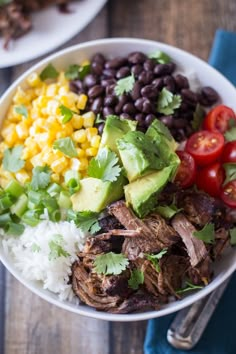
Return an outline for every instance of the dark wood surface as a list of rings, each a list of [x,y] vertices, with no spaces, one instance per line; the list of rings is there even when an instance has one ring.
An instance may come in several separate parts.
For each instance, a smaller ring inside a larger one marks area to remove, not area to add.
[[[0,344],[0,354],[98,354],[143,354],[143,343],[146,327],[146,322],[121,323],[112,323],[80,317],[57,308],[47,303],[33,294],[7,273],[5,304],[5,342]],[[65,46],[93,39],[107,37],[136,37],[157,40],[182,48],[206,60],[208,58],[215,32],[217,28],[222,28],[236,31],[236,0],[114,0],[110,0],[105,7],[89,25],[79,34],[69,42]],[[32,64],[39,60],[32,61],[8,70],[5,74],[0,69],[0,86],[7,85]],[[5,353],[2,349],[4,343]],[[0,280],[1,289],[3,286]]]

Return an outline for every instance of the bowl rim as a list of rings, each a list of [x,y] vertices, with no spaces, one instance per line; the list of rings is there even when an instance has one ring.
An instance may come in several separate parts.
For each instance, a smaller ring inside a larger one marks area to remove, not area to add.
[[[120,321],[124,322],[144,320],[160,317],[173,313],[188,306],[204,297],[214,290],[224,282],[236,269],[236,263],[227,268],[225,272],[215,279],[215,282],[211,283],[204,288],[193,294],[181,300],[175,301],[175,305],[172,307],[168,307],[155,311],[125,314],[112,314],[110,313],[97,311],[89,307],[90,311],[87,310],[88,306],[84,305],[78,305],[74,306],[66,300],[64,302],[54,298],[39,289],[31,282],[21,277],[18,272],[11,263],[8,264],[7,256],[0,252],[0,259],[4,265],[17,280],[37,295],[50,303],[73,313],[97,319],[112,321]],[[198,57],[180,48],[160,42],[146,39],[123,37],[118,37],[114,38],[106,38],[89,41],[68,47],[48,56],[31,67],[26,71],[20,75],[18,79],[14,81],[0,98],[0,106],[8,96],[12,94],[17,86],[21,83],[24,82],[28,75],[56,59],[67,55],[75,51],[101,45],[108,44],[114,45],[121,44],[128,44],[130,43],[140,45],[152,45],[164,51],[173,50],[181,55],[186,56],[194,62],[196,62],[203,67],[208,68],[216,75],[227,84],[230,89],[235,91],[236,95],[236,89],[220,72]]]

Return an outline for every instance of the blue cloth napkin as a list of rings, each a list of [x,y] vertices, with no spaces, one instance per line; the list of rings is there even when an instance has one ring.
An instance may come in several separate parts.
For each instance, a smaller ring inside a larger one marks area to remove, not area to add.
[[[166,337],[168,328],[176,314],[169,315],[158,319],[150,320],[148,323],[144,347],[144,354],[182,354],[186,353],[193,354],[236,354],[236,298],[236,272],[230,282],[202,337],[197,345],[193,349],[189,351],[174,349],[167,341]],[[226,31],[219,29],[216,33],[212,49],[209,60],[209,63],[217,69],[224,75],[236,86],[236,33]]]

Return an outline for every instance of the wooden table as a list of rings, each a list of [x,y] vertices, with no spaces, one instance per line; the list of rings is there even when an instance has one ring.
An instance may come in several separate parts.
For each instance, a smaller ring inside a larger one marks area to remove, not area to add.
[[[5,354],[117,354],[142,354],[146,326],[146,322],[120,323],[113,323],[85,318],[67,312],[49,304],[32,293],[7,273],[6,278],[5,319],[5,342],[0,344],[0,354],[4,354],[3,347],[5,347]],[[136,37],[157,40],[182,48],[206,60],[209,54],[215,31],[219,27],[231,30],[236,30],[236,0],[110,0],[104,8],[86,29],[69,42],[65,46],[102,37]],[[6,79],[1,76],[0,80],[13,80],[28,67],[32,65],[32,62],[8,70]]]

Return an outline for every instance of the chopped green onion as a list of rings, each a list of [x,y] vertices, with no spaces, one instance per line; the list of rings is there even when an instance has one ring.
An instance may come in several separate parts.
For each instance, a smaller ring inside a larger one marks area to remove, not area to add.
[[[72,204],[70,197],[70,194],[66,191],[61,191],[59,195],[58,202],[58,204],[60,208],[67,209],[71,208]]]
[[[25,213],[27,209],[28,199],[26,195],[24,194],[22,194],[16,202],[16,203],[12,205],[10,209],[12,214],[14,214],[20,217]]]
[[[43,201],[42,194],[41,192],[38,192],[31,190],[28,192],[28,196],[29,202],[30,202],[35,205],[38,205]]]
[[[13,204],[14,203],[10,197],[11,196],[5,195],[4,196],[0,198],[0,212],[1,212],[11,207]]]
[[[16,236],[20,236],[24,231],[25,227],[24,225],[15,223],[13,222],[9,222],[8,226],[6,230],[7,234]]]
[[[0,216],[0,226],[4,226],[10,222],[12,221],[12,219],[10,213],[5,213],[1,215]]]
[[[20,195],[24,193],[24,189],[22,185],[18,184],[20,183],[15,180],[11,180],[13,181],[10,181],[8,185],[6,186],[5,191],[6,192],[10,194],[12,196],[18,198]]]
[[[47,189],[47,193],[52,197],[53,197],[59,194],[61,190],[62,189],[60,185],[56,183],[52,183]]]
[[[79,191],[80,187],[80,174],[76,171],[72,170],[68,170],[65,174],[65,183],[69,190],[70,194],[74,194],[75,192]]]
[[[27,210],[22,216],[22,222],[30,226],[36,226],[39,222],[40,220],[38,215],[36,211],[34,210]]]
[[[51,221],[56,222],[60,221],[61,217],[61,215],[60,210],[55,210],[51,213],[49,213],[49,218]]]

